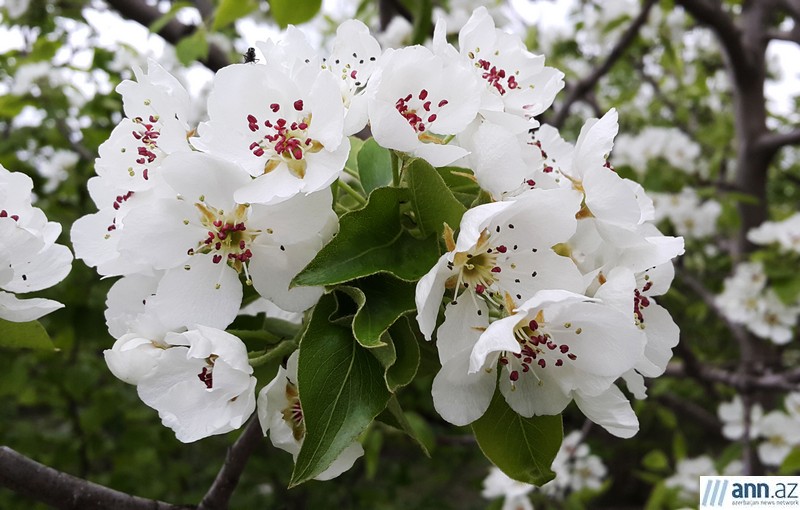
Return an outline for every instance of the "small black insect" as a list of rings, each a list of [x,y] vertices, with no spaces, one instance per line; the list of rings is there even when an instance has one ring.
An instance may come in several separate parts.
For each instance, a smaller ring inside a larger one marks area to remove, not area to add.
[[[251,47],[247,49],[247,50],[243,55],[244,59],[244,63],[254,63],[258,61],[256,57],[255,48]]]

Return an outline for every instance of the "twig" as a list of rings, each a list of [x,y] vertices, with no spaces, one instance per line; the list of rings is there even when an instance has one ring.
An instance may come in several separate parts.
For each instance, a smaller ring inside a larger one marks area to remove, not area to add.
[[[603,62],[588,75],[571,87],[567,97],[554,117],[549,123],[557,128],[562,127],[573,104],[585,96],[598,82],[601,78],[607,74],[635,39],[641,28],[646,22],[652,8],[658,0],[646,0],[639,15],[634,19],[619,39]]]
[[[668,393],[656,397],[656,401],[673,410],[686,416],[701,425],[706,429],[715,431],[719,433],[721,430],[721,423],[717,417],[702,407],[688,400],[676,396]]]
[[[31,499],[39,501],[58,509],[69,510],[101,510],[105,509],[126,510],[190,510],[190,506],[180,506],[127,494],[65,473],[39,463],[3,445],[0,449],[0,485]]]
[[[775,152],[784,146],[789,145],[795,145],[800,144],[800,129],[796,129],[792,131],[783,133],[777,132],[773,132],[765,134],[759,139],[757,143],[758,147],[766,152],[771,153]]]
[[[196,510],[227,510],[230,499],[236,487],[250,456],[263,438],[263,435],[258,418],[252,418],[240,436],[228,450],[226,458],[214,481],[198,506]]]

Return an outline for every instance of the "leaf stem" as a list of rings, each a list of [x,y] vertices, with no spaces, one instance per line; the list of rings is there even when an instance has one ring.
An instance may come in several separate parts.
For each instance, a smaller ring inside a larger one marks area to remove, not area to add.
[[[253,358],[249,359],[249,364],[253,367],[257,367],[278,359],[281,359],[295,351],[298,346],[294,339],[290,340],[286,340],[280,343],[266,353]]]
[[[349,195],[355,199],[360,205],[365,205],[367,200],[352,187],[343,180],[341,178],[338,182],[339,187]]]
[[[397,187],[400,183],[400,160],[399,156],[396,151],[391,151],[391,162],[393,182],[393,186]]]

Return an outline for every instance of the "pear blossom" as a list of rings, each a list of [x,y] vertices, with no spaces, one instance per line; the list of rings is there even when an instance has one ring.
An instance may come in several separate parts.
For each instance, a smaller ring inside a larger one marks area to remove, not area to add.
[[[484,498],[489,499],[504,498],[502,508],[502,510],[533,510],[533,506],[527,495],[536,488],[533,485],[517,481],[509,477],[498,468],[493,466],[490,470],[489,474],[483,481],[483,489],[481,493]]]
[[[699,497],[700,491],[700,476],[714,476],[718,474],[716,468],[712,459],[706,455],[693,458],[687,458],[679,460],[676,466],[676,473],[665,480],[665,486],[678,488],[681,494],[688,498],[695,498]]]
[[[696,192],[691,188],[686,187],[677,194],[661,194],[655,193],[651,194],[655,208],[655,221],[668,220],[675,228],[676,233],[684,237],[698,239],[711,236],[716,230],[716,223],[722,211],[722,207],[720,203],[714,200],[701,201]]]
[[[0,261],[0,319],[16,322],[25,322],[35,320],[64,306],[53,300],[41,298],[20,299],[15,295],[46,289],[62,281],[71,270],[72,254],[65,246],[54,243],[61,232],[61,224],[49,222],[43,212],[31,204],[33,182],[27,175],[17,172],[10,172],[0,164]]]
[[[758,227],[750,230],[747,235],[748,240],[756,244],[763,245],[767,245],[777,242],[782,251],[800,253],[800,213],[796,213],[786,219],[778,222],[767,221],[763,223]]]
[[[275,205],[239,204],[234,200],[235,192],[251,181],[248,174],[225,160],[196,152],[172,154],[162,165],[163,179],[173,192],[170,198],[153,198],[137,204],[126,216],[119,249],[133,259],[154,269],[165,271],[152,300],[162,321],[170,327],[190,327],[196,323],[222,328],[230,324],[239,311],[242,295],[239,274],[262,295],[288,311],[302,311],[314,304],[323,291],[316,287],[289,288],[290,279],[311,260],[336,229],[336,217],[331,208],[331,195],[329,189],[310,195],[300,195]],[[182,322],[173,320],[178,309]]]
[[[305,427],[301,402],[297,387],[297,366],[298,350],[289,357],[285,368],[281,366],[273,380],[259,392],[257,403],[258,416],[264,435],[268,434],[273,445],[290,453],[296,459],[304,440],[305,434]],[[329,480],[338,476],[351,468],[356,460],[365,453],[360,443],[354,441],[334,460],[332,464],[321,473],[314,478],[318,480]]]
[[[571,292],[560,290],[544,290],[516,308],[512,315],[491,323],[475,344],[470,356],[469,370],[471,374],[500,367],[499,389],[511,408],[523,416],[559,414],[573,398],[586,416],[619,437],[630,437],[638,431],[638,422],[627,400],[613,384],[617,378],[632,368],[642,356],[646,342],[644,335],[625,315],[602,303]]]
[[[369,119],[373,137],[379,145],[425,159],[434,166],[444,166],[468,154],[465,149],[449,143],[452,136],[461,133],[476,117],[480,103],[480,84],[477,78],[466,65],[459,61],[441,56],[424,47],[412,46],[397,50],[387,50],[379,62],[379,67],[373,74],[367,86]]]
[[[576,223],[575,214],[580,206],[580,195],[570,190],[556,190],[532,190],[514,200],[481,205],[466,212],[462,218],[458,239],[449,243],[448,250],[419,282],[416,290],[417,318],[422,331],[429,340],[433,331],[439,306],[447,289],[454,289],[453,299],[466,299],[471,310],[477,313],[476,304],[485,300],[493,309],[502,309],[505,305],[505,294],[517,302],[526,300],[539,290],[557,288],[581,292],[584,287],[582,278],[573,261],[552,251],[553,246],[568,239],[574,231]]]
[[[587,443],[581,442],[583,435],[580,431],[573,431],[565,436],[551,468],[557,474],[554,479],[541,487],[542,492],[551,496],[562,498],[568,492],[574,492],[586,489],[597,490],[601,487],[603,480],[607,473],[607,469],[598,456],[590,454],[590,449]]]
[[[255,409],[255,391],[256,379],[251,375],[253,370],[249,364],[245,345],[235,336],[220,330],[199,325],[195,328],[182,333],[167,333],[164,338],[167,347],[155,361],[155,366],[137,382],[137,392],[143,402],[158,411],[164,425],[174,430],[178,440],[188,443],[216,434],[222,434],[241,427]]]
[[[765,464],[775,466],[780,465],[793,448],[800,445],[800,421],[784,412],[776,410],[767,414],[759,422],[759,434],[766,439],[758,445],[758,454],[761,461]]]
[[[349,153],[349,141],[343,134],[344,108],[338,83],[332,73],[317,68],[310,77],[304,73],[299,80],[280,67],[255,64],[237,64],[221,69],[215,76],[208,102],[209,121],[198,127],[199,136],[190,140],[198,149],[240,165],[255,179],[240,185],[235,197],[238,203],[277,203],[288,199],[299,193],[308,194],[324,189],[340,176]]]
[[[719,405],[717,413],[723,424],[722,431],[723,436],[731,440],[741,440],[745,433],[744,426],[745,411],[741,397],[737,395],[729,402],[724,402]],[[749,430],[751,439],[759,436],[759,424],[763,416],[763,408],[757,403],[750,407],[750,426]]]
[[[506,112],[527,119],[532,119],[551,106],[557,94],[564,86],[563,73],[554,68],[544,66],[544,57],[530,53],[520,38],[497,29],[493,19],[486,8],[482,6],[477,8],[459,33],[459,49],[461,55],[468,60],[475,73],[483,82],[482,109]],[[535,127],[539,124],[534,120],[530,127]]]

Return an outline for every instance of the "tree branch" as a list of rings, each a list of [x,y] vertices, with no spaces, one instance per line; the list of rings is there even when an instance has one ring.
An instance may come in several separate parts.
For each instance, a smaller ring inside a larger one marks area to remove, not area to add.
[[[223,510],[228,508],[229,501],[237,485],[243,471],[250,456],[263,438],[263,434],[258,417],[251,420],[234,444],[229,448],[224,462],[213,483],[199,505],[197,510]]]
[[[581,99],[605,76],[633,42],[638,34],[641,28],[647,21],[651,9],[656,4],[657,0],[646,0],[641,11],[621,36],[604,61],[589,74],[574,85],[569,90],[569,94],[554,117],[549,123],[557,128],[562,127],[573,104]]]
[[[757,143],[758,147],[766,152],[771,153],[775,152],[784,146],[789,145],[796,145],[800,144],[800,129],[795,129],[795,130],[783,133],[779,132],[770,132],[760,137]]]
[[[158,9],[142,0],[106,0],[107,4],[125,18],[136,21],[147,28],[164,15]],[[180,40],[196,31],[197,27],[184,24],[173,18],[157,33],[172,45],[177,44]],[[214,72],[231,63],[224,51],[214,44],[210,44],[208,56],[200,62]]]
[[[188,510],[192,507],[174,505],[160,501],[143,498],[120,492],[62,472],[39,463],[5,446],[0,449],[0,485],[31,499],[39,501],[58,509],[69,510],[100,510],[112,508],[116,510]]]

